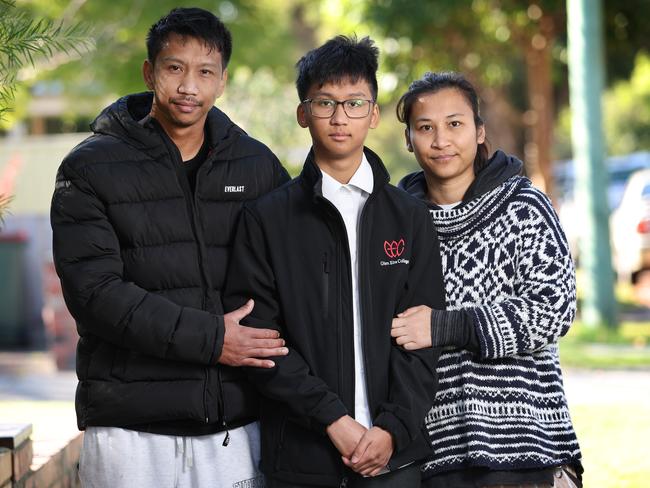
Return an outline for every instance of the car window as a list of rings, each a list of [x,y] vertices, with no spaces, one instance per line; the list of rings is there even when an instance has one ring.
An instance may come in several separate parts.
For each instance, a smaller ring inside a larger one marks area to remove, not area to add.
[[[644,199],[650,197],[650,184],[646,184],[643,188],[641,195]]]

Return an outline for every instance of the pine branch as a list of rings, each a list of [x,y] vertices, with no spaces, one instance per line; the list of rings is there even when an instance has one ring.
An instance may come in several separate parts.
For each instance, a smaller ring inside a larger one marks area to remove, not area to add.
[[[13,0],[0,0],[0,120],[14,99],[18,71],[26,65],[34,66],[38,58],[50,58],[59,53],[68,55],[74,53],[80,56],[94,47],[94,42],[90,35],[87,27],[81,24],[76,24],[65,26],[62,21],[58,23],[48,19],[34,20],[26,12],[15,11],[15,4]]]
[[[3,226],[4,222],[4,216],[6,215],[9,203],[11,202],[12,198],[11,196],[5,196],[7,195],[0,194],[0,228]]]

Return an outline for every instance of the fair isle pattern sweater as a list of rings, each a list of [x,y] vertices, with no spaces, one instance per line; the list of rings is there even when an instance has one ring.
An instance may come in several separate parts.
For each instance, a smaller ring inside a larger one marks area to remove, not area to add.
[[[441,355],[438,367],[439,387],[435,404],[425,420],[435,454],[423,467],[424,475],[471,467],[486,467],[497,470],[505,470],[548,467],[573,462],[581,457],[567,406],[559,364],[557,339],[566,333],[574,318],[576,306],[575,279],[574,269],[565,237],[549,200],[524,177],[515,176],[479,197],[451,210],[431,210],[440,241],[447,302],[449,310],[464,309],[472,314],[480,347],[480,357],[465,350],[447,350]]]

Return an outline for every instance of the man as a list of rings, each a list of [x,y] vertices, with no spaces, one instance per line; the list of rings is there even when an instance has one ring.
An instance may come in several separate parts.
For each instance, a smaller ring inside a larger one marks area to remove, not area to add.
[[[419,461],[430,454],[430,446],[423,432],[423,420],[434,399],[436,388],[435,371],[439,349],[408,352],[392,342],[390,330],[393,316],[408,306],[423,304],[444,310],[441,262],[435,232],[426,206],[388,184],[388,174],[379,157],[363,145],[369,130],[379,123],[376,76],[378,51],[369,38],[358,40],[339,36],[307,54],[298,62],[298,124],[310,130],[313,146],[299,177],[245,207],[237,233],[224,298],[227,309],[241,306],[252,294],[256,307],[246,320],[253,325],[274,324],[286,339],[290,354],[277,359],[273,369],[250,368],[248,375],[264,396],[260,415],[262,427],[262,463],[270,488],[327,487],[370,488],[389,487],[412,488],[420,485]]]
[[[237,366],[271,367],[275,364],[267,357],[287,354],[277,331],[244,327],[238,323],[253,307],[252,301],[224,316],[220,293],[224,283],[233,229],[244,201],[258,197],[289,179],[285,170],[267,147],[250,137],[212,104],[224,91],[232,46],[230,33],[218,18],[201,8],[176,8],[151,27],[147,40],[148,57],[143,66],[144,81],[151,92],[126,96],[104,110],[92,125],[94,134],[74,149],[63,162],[58,173],[51,211],[55,262],[68,308],[76,319],[80,338],[77,357],[78,388],[75,402],[79,428],[86,431],[79,472],[84,485],[120,487],[211,486],[255,486],[264,482],[257,470],[259,459],[258,407],[256,395]]]

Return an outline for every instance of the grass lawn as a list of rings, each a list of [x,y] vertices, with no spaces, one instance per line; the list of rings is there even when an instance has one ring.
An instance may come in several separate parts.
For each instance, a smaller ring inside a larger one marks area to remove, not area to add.
[[[566,336],[560,339],[560,355],[562,367],[573,367],[593,369],[650,369],[650,322],[622,322],[616,330],[609,329],[602,327],[588,330],[581,322],[575,322]]]
[[[650,407],[634,405],[577,405],[571,409],[574,423],[582,449],[585,469],[584,484],[585,488],[641,488],[649,486],[650,474],[650,460],[648,456],[647,441],[650,437]],[[0,401],[0,419],[4,422],[30,422],[34,424],[34,439],[50,440],[57,436],[63,441],[76,433],[74,422],[74,407],[72,403],[64,402],[20,401]]]
[[[650,461],[647,442],[650,437],[650,407],[633,405],[578,405],[571,408],[572,416],[582,451],[585,470],[583,481],[585,488],[642,488],[650,486]]]

